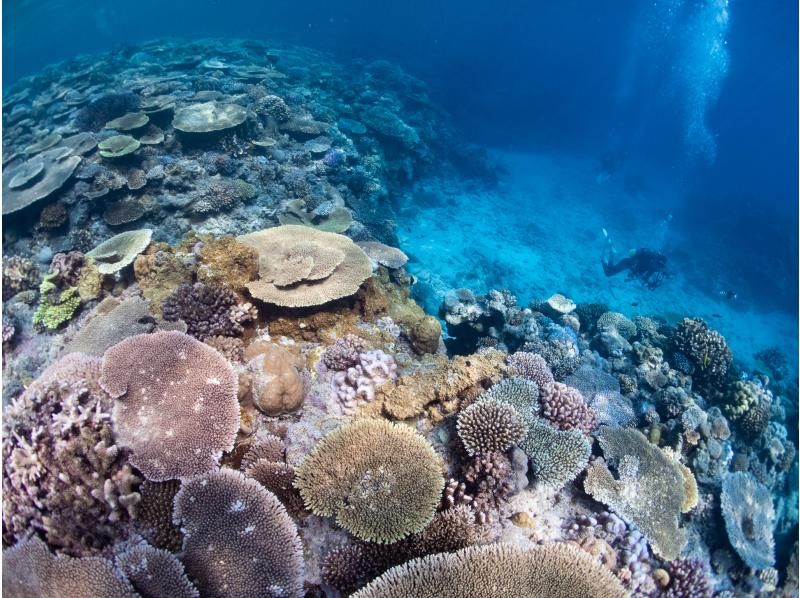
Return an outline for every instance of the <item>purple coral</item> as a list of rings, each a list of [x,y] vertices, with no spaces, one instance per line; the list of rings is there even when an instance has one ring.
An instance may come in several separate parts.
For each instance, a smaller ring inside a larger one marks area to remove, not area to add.
[[[669,584],[661,595],[665,598],[710,598],[712,594],[712,586],[709,579],[706,566],[702,561],[694,559],[676,559],[669,563]]]
[[[519,351],[509,356],[507,360],[507,364],[513,371],[516,376],[532,381],[536,383],[540,393],[542,393],[549,389],[554,383],[554,377],[546,361],[542,356],[535,353],[523,351]]]
[[[135,488],[139,481],[128,464],[128,455],[116,442],[110,420],[112,401],[99,386],[100,359],[80,354],[70,354],[51,365],[6,409],[3,426],[3,539],[6,544],[27,536],[33,528],[39,530],[51,545],[68,554],[80,556],[96,554],[119,537],[138,498]]]
[[[364,339],[355,335],[349,334],[337,340],[332,346],[327,349],[323,355],[322,360],[328,369],[338,371],[344,371],[360,363],[360,354],[366,349],[366,343]]]
[[[255,319],[256,315],[255,310],[248,302],[238,306],[236,296],[229,288],[212,284],[197,283],[180,285],[162,304],[163,318],[168,321],[183,320],[187,326],[187,333],[202,340],[211,336],[239,336],[243,331],[243,325]]]
[[[131,462],[151,480],[158,481],[200,474],[215,468],[221,451],[231,451],[239,427],[238,378],[229,363],[214,349],[181,332],[160,332],[130,337],[107,350],[103,359],[101,385],[116,401],[113,417],[119,443],[132,449]]]
[[[466,484],[464,489],[472,498],[471,505],[475,510],[480,523],[491,519],[491,513],[507,502],[514,493],[516,488],[514,471],[510,461],[502,452],[495,452],[476,456],[469,461],[463,471],[463,478]]]
[[[174,520],[184,529],[183,561],[189,576],[193,579],[204,596],[225,597],[263,596],[268,597],[301,597],[303,593],[303,568],[302,547],[295,525],[277,498],[258,483],[235,471],[222,469],[192,479],[184,483],[175,499]]]
[[[359,400],[369,402],[374,400],[376,387],[384,383],[397,378],[397,365],[392,356],[380,350],[359,353],[357,363],[346,370],[337,372],[334,376],[334,384],[338,397],[342,403],[346,412],[350,412],[356,407]]]
[[[541,393],[540,397],[541,415],[561,430],[577,430],[587,433],[591,432],[597,425],[596,413],[587,405],[579,391],[562,383],[554,382],[548,391]]]

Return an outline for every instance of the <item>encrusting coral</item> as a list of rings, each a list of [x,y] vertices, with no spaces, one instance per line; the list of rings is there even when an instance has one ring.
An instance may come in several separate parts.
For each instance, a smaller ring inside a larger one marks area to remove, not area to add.
[[[426,440],[406,426],[381,420],[363,419],[343,426],[326,435],[297,469],[296,484],[307,506],[316,514],[336,518],[337,523],[361,539],[390,544],[420,530],[429,523],[440,500],[444,482],[440,459]]]
[[[151,480],[158,481],[200,474],[215,468],[221,451],[231,451],[239,427],[238,380],[229,363],[212,348],[181,332],[159,332],[130,337],[105,351],[100,385],[115,399],[113,416],[118,442],[132,451],[130,461]]]

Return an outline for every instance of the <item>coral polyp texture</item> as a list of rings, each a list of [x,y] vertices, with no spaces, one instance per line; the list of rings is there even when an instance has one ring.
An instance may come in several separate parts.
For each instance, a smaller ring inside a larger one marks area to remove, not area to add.
[[[238,241],[256,249],[259,254],[259,279],[249,284],[248,289],[253,296],[265,302],[288,307],[304,307],[321,305],[354,294],[362,283],[371,275],[372,269],[368,256],[347,237],[296,225],[284,225],[238,237]]]
[[[201,474],[214,468],[222,452],[231,450],[239,427],[238,380],[230,364],[212,348],[181,332],[160,332],[131,337],[107,350],[104,355],[100,385],[115,399],[113,416],[118,442],[132,451],[131,461],[149,480],[158,481]]]
[[[555,544],[547,546],[523,548],[515,545],[503,543],[480,547],[470,547],[454,553],[436,554],[411,561],[390,570],[353,595],[358,598],[403,598],[414,595],[423,598],[461,598],[465,596],[492,596],[498,598],[516,598],[520,596],[551,596],[555,598],[582,596],[589,598],[621,598],[627,595],[619,581],[606,569],[585,552],[569,544]]]
[[[174,519],[184,532],[183,555],[182,559],[189,578],[195,581],[202,596],[231,597],[271,596],[299,597],[303,595],[302,588],[303,569],[302,546],[294,523],[279,500],[256,481],[244,477],[241,473],[223,469],[194,478],[184,483],[175,498]]]
[[[253,39],[156,40],[62,62],[3,89],[2,432],[3,595],[26,598],[384,596],[453,598],[519,596],[676,597],[797,596],[797,373],[778,313],[742,288],[695,303],[672,291],[694,280],[706,287],[744,279],[681,269],[679,259],[702,258],[704,245],[680,253],[658,289],[642,289],[636,280],[606,279],[594,253],[602,227],[580,203],[584,194],[636,226],[637,238],[650,238],[647,205],[624,217],[626,197],[639,198],[638,159],[583,177],[584,159],[567,168],[541,154],[533,167],[504,169],[508,152],[486,152],[458,135],[427,85],[393,64]],[[758,339],[754,358],[731,351],[747,338]],[[744,332],[731,316],[771,322]],[[507,182],[525,172],[524,198]],[[669,189],[648,179],[655,200]]]
[[[432,518],[444,487],[441,462],[429,443],[416,432],[404,425],[378,420],[366,419],[342,426],[327,435],[297,469],[296,484],[307,506],[316,514],[335,518],[338,523],[358,538],[383,543],[391,543],[422,529]]]

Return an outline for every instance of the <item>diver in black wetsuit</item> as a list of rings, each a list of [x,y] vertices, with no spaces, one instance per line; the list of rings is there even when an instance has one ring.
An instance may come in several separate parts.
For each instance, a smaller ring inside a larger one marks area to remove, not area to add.
[[[608,241],[607,250],[601,259],[604,274],[609,278],[621,272],[628,271],[627,280],[639,279],[650,289],[656,289],[668,276],[666,269],[667,257],[660,252],[645,248],[638,248],[628,256],[615,262],[614,257],[616,252],[604,228],[604,233]]]

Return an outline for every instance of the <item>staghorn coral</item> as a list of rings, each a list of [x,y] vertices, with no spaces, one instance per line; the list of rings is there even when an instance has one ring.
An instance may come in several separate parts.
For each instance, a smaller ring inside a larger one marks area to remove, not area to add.
[[[447,404],[470,393],[474,396],[483,389],[484,385],[499,380],[504,364],[505,354],[495,350],[488,350],[469,356],[457,356],[450,360],[443,359],[435,361],[436,367],[430,370],[422,370],[400,377],[394,385],[387,385],[378,392],[382,397],[383,410],[391,417],[397,419],[408,419],[422,414],[426,408],[434,404],[447,408]],[[454,405],[447,410],[454,411]]]
[[[554,382],[550,387],[540,394],[539,400],[541,409],[540,413],[542,417],[550,422],[560,430],[578,430],[585,433],[591,432],[597,425],[595,412],[587,405],[579,391],[562,383]]]
[[[237,237],[238,241],[255,248],[259,254],[259,280],[248,284],[248,289],[253,296],[265,302],[287,307],[302,307],[319,306],[334,300],[353,295],[372,272],[371,264],[366,254],[347,237],[334,233],[330,233],[295,225],[284,225]]]
[[[101,363],[98,358],[77,354],[70,354],[53,363],[6,410],[3,421],[3,538],[8,545],[38,529],[50,545],[68,554],[80,556],[96,554],[119,537],[139,497],[135,490],[139,480],[127,463],[128,454],[115,440],[110,420],[112,401],[99,386]]]
[[[295,482],[308,508],[318,515],[336,518],[337,523],[361,539],[384,543],[393,542],[420,530],[430,522],[444,486],[440,461],[430,444],[410,428],[381,420],[365,419],[344,425],[325,436],[298,468]]]
[[[274,416],[295,411],[302,406],[305,394],[302,380],[295,366],[291,354],[277,345],[261,341],[258,341],[249,345],[244,353],[244,357],[250,377],[250,390],[254,403],[260,410],[268,415]]]
[[[154,482],[146,480],[138,487],[141,498],[134,512],[134,522],[136,531],[155,547],[172,552],[180,551],[183,541],[183,537],[179,528],[172,522],[172,511],[174,498],[180,488],[180,482],[176,480],[170,480],[162,482]]]
[[[508,356],[507,363],[509,368],[513,375],[536,383],[539,392],[543,392],[550,388],[554,382],[554,378],[547,363],[543,357],[535,353],[520,351]]]
[[[134,598],[138,596],[130,582],[106,558],[94,557],[74,558],[67,556],[55,556],[48,549],[47,545],[37,538],[31,538],[3,551],[3,595],[12,598],[96,598],[100,595],[104,598]]]
[[[727,475],[722,483],[721,508],[728,537],[732,546],[747,565],[755,569],[762,569],[774,566],[775,560],[775,547],[773,535],[773,529],[775,514],[769,490],[755,479],[752,474],[744,472],[735,472]]]
[[[677,463],[669,456],[652,444],[637,430],[612,428],[603,425],[597,434],[605,457],[616,464],[619,478],[615,478],[606,465],[598,461],[590,465],[584,485],[585,490],[597,500],[606,504],[620,516],[636,525],[647,537],[654,551],[665,559],[670,560],[678,556],[686,542],[685,530],[679,527],[680,516],[686,500],[684,488],[684,477]]]
[[[182,284],[162,303],[163,318],[168,321],[183,320],[187,326],[187,333],[201,340],[211,336],[240,336],[244,329],[242,325],[256,319],[255,309],[248,303],[238,305],[236,295],[226,287],[198,282],[193,284]]]
[[[18,293],[29,290],[33,290],[38,286],[40,273],[38,267],[29,259],[25,257],[17,255],[3,256],[2,261],[2,297],[4,301],[9,299]]]
[[[494,399],[482,398],[459,412],[457,420],[457,428],[458,434],[468,454],[472,456],[506,450],[523,439],[527,433],[527,427],[523,418],[511,404]]]
[[[530,458],[531,464],[531,471],[535,479],[549,486],[559,488],[576,477],[585,468],[591,453],[591,446],[587,439],[579,432],[575,430],[569,430],[563,431],[555,429],[537,417],[529,426],[528,436],[521,442],[520,446]]]
[[[469,547],[453,553],[437,554],[413,560],[390,570],[353,595],[357,598],[405,598],[409,596],[420,598],[461,598],[465,596],[491,596],[495,598],[517,598],[521,596],[548,596],[554,598],[572,598],[578,596],[589,598],[621,598],[627,594],[613,574],[580,549],[570,544],[553,544],[542,546],[522,546],[504,543],[485,546]]]
[[[155,548],[143,541],[127,547],[118,554],[115,559],[117,565],[123,574],[143,598],[199,598],[199,593],[193,584],[188,580],[182,564],[176,557],[167,551]]]
[[[174,521],[184,530],[183,561],[190,579],[194,580],[202,596],[231,598],[270,597],[276,598],[291,597],[299,598],[303,595],[302,586],[303,570],[302,547],[295,525],[278,499],[258,483],[235,471],[223,469],[193,478],[184,483],[175,498]]]
[[[130,337],[105,351],[100,385],[115,399],[113,418],[119,444],[132,450],[130,461],[150,480],[157,481],[200,474],[216,467],[221,452],[231,450],[239,427],[238,380],[229,363],[210,347],[181,332],[158,332]]]

